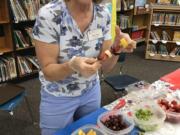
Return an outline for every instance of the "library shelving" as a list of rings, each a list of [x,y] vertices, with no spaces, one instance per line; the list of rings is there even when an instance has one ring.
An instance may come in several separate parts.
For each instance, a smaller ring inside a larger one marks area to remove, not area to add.
[[[117,9],[116,8],[117,12],[117,23],[120,27],[120,28],[122,31],[130,34],[131,33],[132,25],[132,21],[134,6],[134,0],[117,0],[117,7],[116,5]]]
[[[122,31],[128,33],[131,37],[134,40],[138,43],[146,42],[147,32],[147,26],[148,16],[150,12],[149,4],[149,0],[140,1],[136,0],[117,0],[117,23],[119,24]]]
[[[147,40],[146,36],[147,34],[147,26],[149,19],[148,21],[148,17],[150,13],[150,9],[149,2],[150,4],[149,0],[134,0],[134,5],[133,20],[133,24],[131,36],[133,40],[134,39],[137,43],[145,43]]]
[[[151,13],[149,17],[150,21],[148,27],[149,31],[148,32],[147,37],[146,56],[145,54],[146,59],[160,60],[169,61],[173,61],[180,62],[180,11],[180,7],[179,5],[171,4],[163,4],[155,3],[155,0],[151,5]]]
[[[27,4],[27,1],[19,0],[0,0],[0,83],[15,81],[16,82],[22,80],[24,80],[37,76],[37,75],[39,68],[37,60],[35,56],[35,50],[34,43],[32,39],[32,28],[35,22],[35,19],[38,11],[40,7],[44,4],[48,3],[51,0],[40,0],[32,1],[30,0],[31,3]],[[30,7],[24,7],[24,5],[28,5]]]

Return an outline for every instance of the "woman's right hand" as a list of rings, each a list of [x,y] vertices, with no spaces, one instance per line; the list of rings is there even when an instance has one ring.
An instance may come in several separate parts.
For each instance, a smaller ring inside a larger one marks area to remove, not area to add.
[[[77,72],[83,76],[83,77],[87,78],[91,76],[96,73],[97,73],[97,71],[101,68],[101,64],[99,60],[98,62],[98,60],[94,58],[90,58],[84,57],[74,56],[69,62],[69,64],[70,68],[76,72]]]

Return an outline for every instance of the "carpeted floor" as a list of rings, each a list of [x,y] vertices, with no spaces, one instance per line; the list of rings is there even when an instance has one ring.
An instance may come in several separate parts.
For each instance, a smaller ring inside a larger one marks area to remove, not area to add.
[[[141,46],[137,48],[133,54],[128,54],[126,60],[124,64],[124,73],[126,73],[142,80],[145,80],[151,83],[158,79],[163,75],[172,71],[180,67],[180,63],[159,61],[147,60],[144,59],[144,52],[145,46]],[[15,110],[15,114],[13,118],[8,115],[8,113],[2,112],[0,112],[0,135],[40,135],[40,131],[38,125],[35,125],[35,126],[30,123],[30,119],[26,106],[25,102]],[[20,83],[19,85],[24,86],[27,90],[28,94],[28,98],[33,111],[33,115],[34,115],[36,121],[38,122],[39,118],[39,114],[40,90],[40,84],[38,80],[39,79],[35,79]],[[102,84],[102,105],[104,105],[110,103],[114,100],[116,99],[112,89],[107,84],[103,83]],[[119,70],[119,65],[118,63],[111,73],[110,73],[106,75],[113,74],[117,74]]]

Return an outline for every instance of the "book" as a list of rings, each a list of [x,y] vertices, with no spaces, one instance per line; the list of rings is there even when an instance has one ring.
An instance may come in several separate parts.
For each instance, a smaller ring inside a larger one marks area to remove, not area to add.
[[[119,20],[120,24],[120,28],[123,30],[131,27],[131,21],[130,16],[121,15]]]
[[[37,58],[34,56],[17,56],[18,64],[18,69],[21,76],[32,73],[34,71],[40,70],[39,69],[39,63],[38,65]]]
[[[1,57],[0,60],[0,82],[4,82],[12,79],[16,77],[17,77],[16,67],[15,63],[15,59],[11,57]]]
[[[38,13],[38,11],[42,6],[43,5],[51,1],[52,0],[10,0],[10,6],[13,14],[14,22],[17,23],[21,21],[34,20],[35,20],[36,16]]]
[[[151,31],[150,34],[152,39],[157,40],[159,41],[160,39],[160,37],[158,33],[156,32],[158,31]]]
[[[180,13],[178,16],[177,14],[176,25],[179,26],[180,26]]]
[[[117,11],[121,11],[121,0],[117,0],[116,3],[116,7]]]
[[[31,45],[29,44],[28,44],[24,36],[20,30],[15,30],[14,32],[14,36],[16,47],[17,48],[23,48],[28,47]]]
[[[23,69],[22,64],[19,56],[18,58],[17,56],[18,68],[19,73],[21,76],[25,74],[24,70]]]
[[[27,36],[28,34],[29,43],[34,46],[35,46],[35,42],[34,42],[32,33],[34,32],[32,32],[33,30],[33,29],[29,27],[28,27],[26,28],[25,29]]]
[[[162,13],[154,13],[152,19],[152,24],[168,25],[180,25],[180,15],[178,14],[172,14],[166,13],[168,14]]]
[[[18,22],[19,18],[17,18],[18,16],[16,12],[15,6],[13,5],[15,5],[13,0],[10,0],[10,6],[13,14],[13,18],[15,22]]]
[[[164,30],[163,30],[161,35],[161,39],[167,41],[171,41],[171,38],[169,34]]]
[[[37,69],[40,69],[38,61],[36,57],[34,56],[29,56],[25,58],[30,61]]]
[[[157,0],[157,3],[162,4],[170,4],[171,2],[171,0]]]
[[[173,40],[174,41],[180,42],[180,31],[174,31],[174,35]]]

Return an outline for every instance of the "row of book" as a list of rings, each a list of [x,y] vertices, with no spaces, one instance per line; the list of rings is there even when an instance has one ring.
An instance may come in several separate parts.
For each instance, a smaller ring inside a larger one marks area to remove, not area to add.
[[[21,76],[32,73],[33,72],[39,70],[39,65],[36,57],[34,56],[19,56],[17,57],[18,65],[18,70]]]
[[[150,32],[151,38],[151,39],[161,41],[159,40],[172,41],[176,41],[180,42],[180,31],[174,31],[174,34],[172,39],[171,37],[167,31],[163,30],[160,35],[159,35],[157,31],[152,31]]]
[[[119,19],[120,25],[120,27],[122,30],[132,27],[131,22],[131,17],[129,16],[121,15]]]
[[[35,43],[33,41],[32,32],[32,28],[28,28],[30,27],[24,29],[24,34],[22,31],[18,30],[14,30],[14,34],[13,32],[14,36],[14,39],[16,47],[16,49],[24,48],[32,46],[34,46]]]
[[[16,67],[15,63],[15,59],[11,57],[2,57],[4,58],[0,58],[0,82],[3,82],[17,77]]]
[[[157,0],[157,3],[160,4],[169,4],[180,5],[180,1],[178,0]]]
[[[150,54],[151,57],[153,57],[157,54],[159,54],[163,57],[169,57],[169,56],[173,58],[177,57],[175,56],[180,56],[180,47],[179,46],[172,48],[174,49],[169,50],[166,45],[162,44],[158,45],[153,44],[149,44],[148,46],[148,50]]]
[[[133,9],[134,7],[134,1],[132,0],[117,0],[117,10],[120,11],[125,11],[129,9]]]
[[[162,25],[160,24],[171,25],[180,25],[180,14],[172,14],[158,13],[154,13],[153,16],[152,20],[152,24],[159,24]]]
[[[145,35],[145,31],[143,30],[139,30],[137,31],[133,31],[131,34],[132,39],[135,40],[139,40],[143,39]]]
[[[43,4],[45,4],[49,2],[51,0],[10,0],[10,4],[12,11],[14,19],[14,22],[19,23],[17,22],[31,20],[35,20],[36,16],[38,13],[38,11],[42,5]]]

